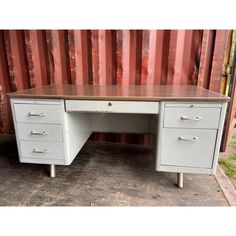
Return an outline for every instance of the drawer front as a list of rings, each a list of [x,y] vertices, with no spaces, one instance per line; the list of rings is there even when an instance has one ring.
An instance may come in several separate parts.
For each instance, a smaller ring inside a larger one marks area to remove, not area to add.
[[[18,123],[17,125],[19,136],[19,140],[36,141],[44,141],[63,142],[62,129],[61,125],[57,125],[39,124],[34,124],[22,123]]]
[[[88,101],[90,100],[82,101],[70,100],[66,100],[65,105],[66,103],[66,111],[93,112],[103,112],[118,113],[122,113],[151,114],[155,114],[159,113],[159,103],[157,102],[145,102],[139,101],[135,102],[125,101]]]
[[[21,156],[25,158],[29,158],[46,159],[64,159],[64,152],[62,143],[35,142],[29,141],[20,141]]]
[[[161,165],[180,166],[185,167],[208,168],[210,169],[212,166],[215,146],[216,140],[217,130],[211,130],[189,129],[163,129],[163,133],[161,151]]]
[[[61,114],[60,109],[61,109],[60,105],[39,105],[21,104],[14,104],[14,108],[16,120],[17,122],[36,123],[46,123],[61,124]]]
[[[193,107],[194,108],[188,107],[165,107],[164,120],[164,127],[183,128],[199,128],[216,129],[218,128],[221,110],[221,108],[213,107],[214,108],[206,107],[207,108],[201,107],[197,107],[199,108]]]

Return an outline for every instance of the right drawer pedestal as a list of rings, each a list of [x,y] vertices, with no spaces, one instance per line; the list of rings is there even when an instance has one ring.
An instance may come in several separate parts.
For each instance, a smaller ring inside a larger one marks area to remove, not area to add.
[[[202,103],[181,103],[161,103],[161,114],[159,118],[158,143],[157,152],[157,170],[162,171],[189,173],[197,173],[214,174],[216,167],[222,131],[222,121],[224,118],[225,109],[224,105],[220,103],[218,104],[214,103],[210,104]]]

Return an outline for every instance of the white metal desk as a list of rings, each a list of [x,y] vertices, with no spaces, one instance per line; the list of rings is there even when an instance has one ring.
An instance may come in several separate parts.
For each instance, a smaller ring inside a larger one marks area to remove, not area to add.
[[[146,133],[153,134],[155,142],[156,171],[177,172],[178,187],[183,187],[183,173],[215,174],[216,170],[227,104],[228,97],[194,86],[115,86],[111,85],[105,86],[95,86],[87,85],[83,86],[69,85],[50,85],[45,87],[26,90],[8,94],[10,98],[20,162],[50,164],[50,176],[55,178],[55,165],[70,165],[92,132]]]

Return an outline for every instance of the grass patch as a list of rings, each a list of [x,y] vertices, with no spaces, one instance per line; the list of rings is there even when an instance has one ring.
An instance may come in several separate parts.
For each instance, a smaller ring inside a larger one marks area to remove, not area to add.
[[[236,149],[236,140],[232,140],[229,144],[231,146],[235,149]]]
[[[236,132],[234,132],[234,133],[231,140],[229,144],[231,146],[235,149],[236,149]]]
[[[236,176],[236,131],[234,131],[233,135],[228,145],[232,148],[229,149],[229,151],[225,157],[219,159],[219,163],[224,171],[226,175],[230,176],[231,177]]]
[[[232,137],[232,139],[236,139],[236,133],[235,131]]]
[[[220,159],[219,162],[219,163],[222,167],[223,168],[225,173],[229,176],[234,176],[236,173],[236,164],[233,163],[229,160],[224,159]]]
[[[232,160],[236,160],[236,154],[230,154],[228,157],[228,159]]]

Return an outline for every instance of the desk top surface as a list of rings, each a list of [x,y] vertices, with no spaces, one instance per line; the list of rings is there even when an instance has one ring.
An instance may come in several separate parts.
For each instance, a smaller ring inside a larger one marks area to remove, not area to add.
[[[100,86],[86,85],[80,86],[68,84],[63,84],[61,85],[50,85],[37,88],[30,89],[9,93],[8,92],[8,96],[16,98],[30,98],[53,99],[67,99],[90,100],[117,100],[140,101],[228,101],[229,97],[220,94],[200,87],[187,85],[182,86],[162,85],[132,85],[128,86],[112,85]]]

